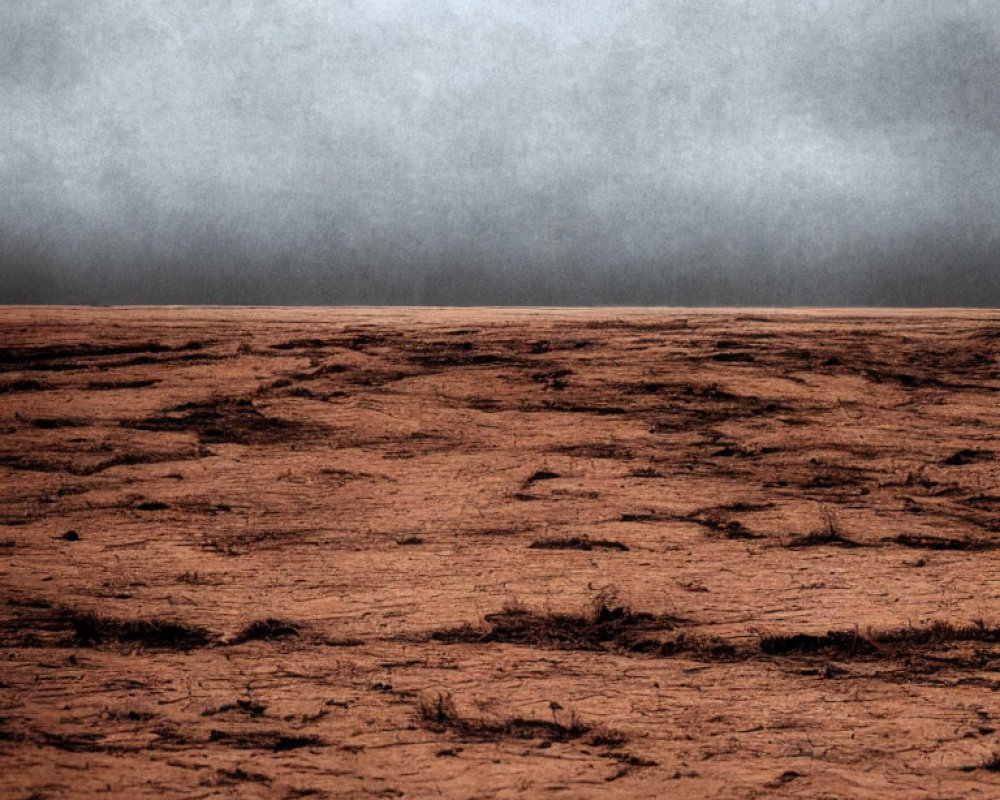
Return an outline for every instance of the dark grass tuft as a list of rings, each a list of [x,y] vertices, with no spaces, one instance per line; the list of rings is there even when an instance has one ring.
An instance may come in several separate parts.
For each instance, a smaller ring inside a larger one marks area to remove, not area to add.
[[[756,357],[752,353],[746,352],[721,352],[711,356],[712,360],[719,362],[730,363],[752,363],[756,361]]]
[[[688,633],[682,633],[667,639],[639,639],[628,643],[626,648],[629,652],[660,657],[669,657],[682,656],[705,661],[735,661],[747,655],[737,646],[720,638]]]
[[[233,711],[242,713],[252,717],[258,717],[262,716],[267,712],[268,705],[248,699],[237,699],[235,703],[229,703],[213,708],[209,708],[202,712],[203,717],[213,716],[219,714]]]
[[[633,523],[659,522],[669,518],[659,512],[625,512],[620,514],[619,521]]]
[[[945,621],[937,620],[925,626],[919,627],[908,627],[880,632],[872,636],[875,642],[882,645],[909,647],[922,647],[930,645],[944,645],[956,642],[969,641],[1000,643],[1000,628],[990,627],[981,619],[966,625],[956,625]]]
[[[786,547],[793,548],[799,548],[821,546],[836,546],[848,548],[854,548],[864,546],[850,539],[842,534],[832,511],[828,510],[824,511],[825,525],[823,529],[812,531],[802,536],[796,537],[786,543]]]
[[[253,772],[249,772],[237,766],[235,769],[230,769],[218,768],[216,773],[221,781],[228,782],[251,782],[267,784],[271,784],[271,779],[267,774]]]
[[[224,444],[261,445],[274,444],[297,439],[315,432],[315,426],[310,429],[291,421],[266,415],[256,408],[249,398],[216,398],[207,402],[188,403],[172,408],[161,414],[125,423],[128,427],[150,431],[195,432],[203,444]]]
[[[964,448],[957,451],[950,456],[942,460],[941,464],[955,466],[962,466],[970,464],[978,460],[992,458],[995,454],[991,451]]]
[[[842,535],[835,530],[828,529],[817,531],[813,531],[801,536],[796,537],[788,541],[785,546],[792,549],[821,546],[836,546],[848,548],[862,547],[863,545]]]
[[[561,477],[558,473],[546,470],[538,470],[526,479],[525,484],[528,485],[540,481],[557,479]]]
[[[83,427],[89,424],[87,420],[69,417],[47,417],[33,419],[31,422],[33,426],[39,429],[49,430],[72,427]]]
[[[821,653],[834,653],[844,655],[864,655],[873,654],[876,649],[873,643],[856,631],[830,631],[824,635],[816,635],[801,633],[787,635],[777,634],[760,636],[759,648],[764,654],[776,656],[797,655],[809,655]]]
[[[991,628],[981,621],[966,625],[957,625],[942,621],[935,621],[926,626],[901,628],[862,635],[858,630],[838,631],[828,631],[824,636],[801,633],[787,635],[761,635],[759,642],[760,649],[765,655],[794,656],[823,654],[850,657],[894,658],[949,645],[958,642],[977,642],[1000,643],[1000,628]]]
[[[939,537],[916,534],[900,534],[885,540],[905,547],[917,549],[965,551],[979,551],[996,549],[1000,547],[1000,543],[966,538]]]
[[[323,747],[325,743],[320,737],[314,736],[291,735],[277,731],[225,731],[213,728],[210,732],[209,741],[223,743],[238,749],[252,749],[269,750],[273,752],[282,752],[307,747]]]
[[[86,388],[93,391],[106,391],[124,389],[129,389],[146,388],[162,382],[158,379],[142,379],[140,380],[116,381],[92,381],[87,383]]]
[[[40,391],[49,387],[33,379],[16,379],[16,380],[0,382],[0,394],[21,392]]]
[[[269,349],[278,350],[309,349],[316,349],[326,347],[336,343],[337,340],[333,339],[325,340],[317,338],[299,338],[269,345]]]
[[[239,644],[251,641],[268,641],[292,638],[299,636],[300,631],[298,626],[286,620],[271,618],[255,621],[246,627],[231,640],[229,644]]]
[[[491,740],[510,739],[540,739],[551,742],[576,740],[590,734],[596,739],[589,744],[615,746],[626,741],[623,736],[585,723],[578,719],[575,714],[570,713],[565,721],[516,717],[492,720],[462,716],[457,710],[450,693],[438,693],[433,697],[420,699],[418,706],[418,717],[423,726],[435,732],[451,732],[466,738]]]
[[[605,604],[604,599],[598,596],[590,615],[544,614],[517,608],[509,608],[496,613],[486,615],[485,619],[489,627],[485,630],[467,626],[431,633],[432,640],[450,643],[505,643],[573,650],[632,649],[637,642],[648,640],[654,633],[672,630],[685,621],[669,615],[657,615],[633,611],[626,607]]]
[[[88,646],[108,643],[137,644],[150,648],[187,649],[205,646],[211,643],[218,637],[200,626],[190,626],[179,623],[159,620],[117,620],[101,616],[92,612],[62,611],[60,617],[73,628],[77,645]]]
[[[704,515],[697,513],[685,516],[686,520],[701,526],[714,534],[720,534],[726,538],[736,540],[740,539],[747,540],[763,538],[758,534],[754,533],[738,520],[726,519],[715,513]]]
[[[992,772],[1000,772],[1000,751],[995,751],[983,761],[980,768]]]
[[[529,545],[529,549],[539,549],[562,550],[571,549],[589,551],[596,549],[603,549],[623,551],[628,551],[629,547],[623,543],[611,540],[592,540],[587,537],[573,536],[575,537],[556,538],[534,541]]]

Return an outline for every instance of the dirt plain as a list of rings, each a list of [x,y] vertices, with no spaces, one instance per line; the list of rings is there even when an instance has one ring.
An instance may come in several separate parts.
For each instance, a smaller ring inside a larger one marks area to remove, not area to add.
[[[439,797],[1000,798],[1000,446],[1000,313],[983,311],[790,311],[621,309],[7,308],[0,313],[0,792],[3,798],[122,797]]]

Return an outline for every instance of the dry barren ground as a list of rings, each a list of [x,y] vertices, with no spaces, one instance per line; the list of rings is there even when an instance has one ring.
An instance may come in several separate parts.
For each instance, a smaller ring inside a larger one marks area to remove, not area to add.
[[[109,309],[5,308],[0,313],[0,791],[4,798],[121,797],[608,797],[997,798],[1000,794],[1000,496],[996,434],[1000,421],[1000,315],[986,312],[789,312],[621,310]]]

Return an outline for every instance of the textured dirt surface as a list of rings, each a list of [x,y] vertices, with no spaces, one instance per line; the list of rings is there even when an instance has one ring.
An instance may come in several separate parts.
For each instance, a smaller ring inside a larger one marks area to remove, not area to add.
[[[816,311],[4,308],[0,324],[0,797],[444,797],[991,798],[1000,796],[1000,441],[1000,315],[990,312],[822,312]]]

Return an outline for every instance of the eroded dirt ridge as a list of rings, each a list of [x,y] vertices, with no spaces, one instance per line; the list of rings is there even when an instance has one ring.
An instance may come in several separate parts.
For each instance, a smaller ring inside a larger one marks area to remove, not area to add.
[[[1000,403],[1000,318],[988,312],[483,311],[326,309],[7,309],[0,315],[0,554],[3,565],[0,635],[0,796],[18,798],[90,796],[391,797],[996,797],[1000,791],[1000,553]]]

